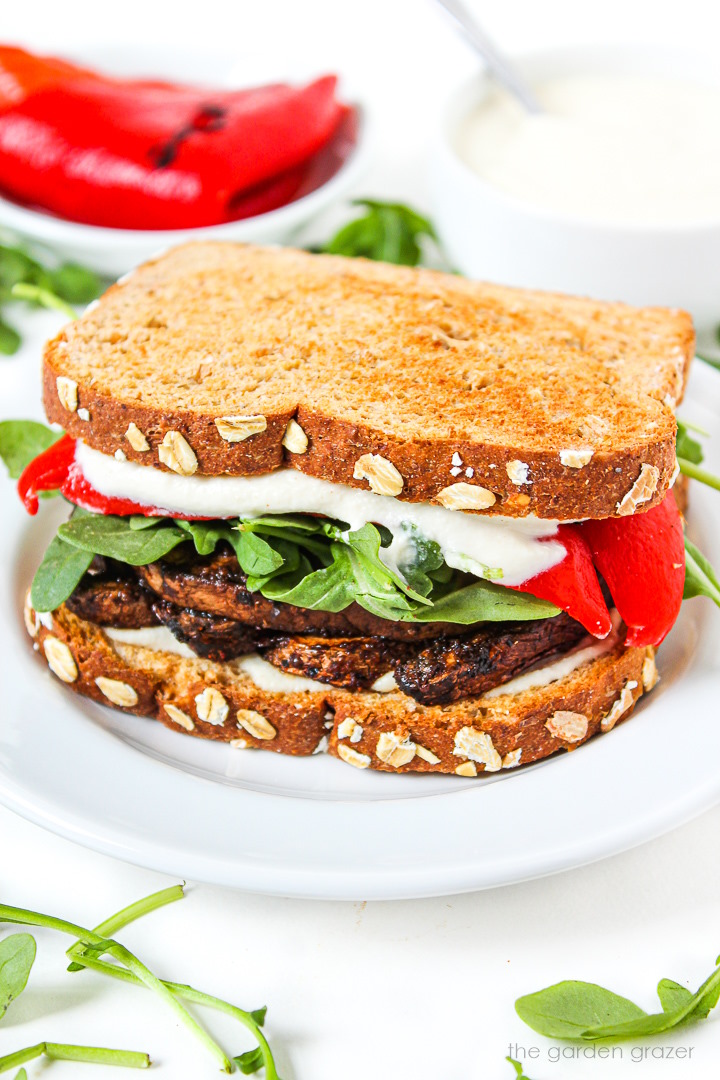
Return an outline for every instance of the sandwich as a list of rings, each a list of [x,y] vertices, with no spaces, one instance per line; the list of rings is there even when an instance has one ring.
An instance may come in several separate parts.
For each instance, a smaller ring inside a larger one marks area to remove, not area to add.
[[[19,493],[32,514],[43,492],[59,491],[73,510],[51,543],[29,591],[24,620],[37,652],[66,687],[105,705],[158,720],[176,732],[294,756],[327,752],[356,768],[475,776],[523,765],[578,746],[622,722],[658,680],[655,651],[678,617],[685,575],[683,528],[677,498],[676,417],[695,343],[690,317],[682,311],[628,306],[470,282],[454,275],[284,249],[203,242],[179,247],[137,269],[46,345],[42,366],[47,419],[60,427],[21,474]]]

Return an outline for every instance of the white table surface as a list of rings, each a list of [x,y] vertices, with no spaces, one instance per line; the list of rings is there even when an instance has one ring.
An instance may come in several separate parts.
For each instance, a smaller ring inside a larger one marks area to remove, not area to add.
[[[489,892],[423,901],[345,904],[268,899],[205,886],[189,887],[186,899],[120,935],[160,975],[188,982],[247,1007],[269,1004],[268,1029],[284,1080],[410,1080],[510,1078],[513,1070],[503,1060],[512,1042],[537,1052],[526,1064],[532,1080],[556,1076],[678,1078],[716,1075],[719,1024],[717,1018],[655,1044],[666,1056],[637,1062],[631,1046],[608,1063],[607,1059],[553,1061],[552,1045],[523,1026],[512,1009],[516,997],[564,978],[582,978],[611,987],[653,1010],[655,982],[666,975],[695,987],[710,970],[720,946],[720,861],[718,857],[719,807],[686,826],[635,851],[560,876]],[[303,52],[320,67],[345,70],[376,104],[379,122],[379,160],[361,192],[424,201],[424,164],[428,133],[439,102],[455,81],[472,70],[473,61],[428,0],[240,0],[194,4],[125,0],[121,6],[67,0],[63,5],[43,1],[3,6],[2,37],[49,51],[95,42],[124,41]],[[215,1065],[150,995],[88,973],[66,976],[58,937],[38,932],[39,956],[30,986],[0,1025],[0,1055],[43,1039],[122,1046],[151,1051],[157,1075],[180,1080],[216,1075]],[[81,849],[0,809],[0,892],[3,902],[46,910],[90,926],[137,897],[168,884],[166,878]],[[636,0],[572,3],[568,0],[475,0],[488,26],[508,50],[572,41],[649,41],[705,50],[709,63],[717,64],[720,17],[705,0],[685,0],[681,7]],[[59,323],[46,312],[26,321],[27,343],[20,357],[2,361],[0,388],[1,415],[15,415],[38,397],[39,344]],[[105,1078],[107,1069],[61,1063],[29,1066],[29,1076]],[[234,1054],[249,1046],[241,1033],[211,1016],[213,1028]],[[671,1047],[685,1047],[683,1060],[668,1054]]]

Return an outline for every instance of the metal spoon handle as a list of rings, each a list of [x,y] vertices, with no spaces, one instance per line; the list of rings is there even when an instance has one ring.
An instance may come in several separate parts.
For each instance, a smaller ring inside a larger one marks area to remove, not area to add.
[[[534,93],[524,79],[503,54],[498,51],[497,47],[460,0],[436,0],[454,19],[470,43],[481,55],[494,75],[522,104],[531,114],[544,112]]]

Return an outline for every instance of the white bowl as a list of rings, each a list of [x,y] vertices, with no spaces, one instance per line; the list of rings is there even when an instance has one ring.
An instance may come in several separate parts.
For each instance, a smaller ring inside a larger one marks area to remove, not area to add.
[[[106,275],[115,277],[174,245],[200,239],[263,243],[286,243],[317,215],[353,188],[369,167],[371,152],[371,123],[366,106],[341,88],[340,96],[354,106],[358,118],[357,135],[354,148],[331,177],[316,189],[288,204],[265,214],[209,227],[172,230],[140,230],[118,229],[82,224],[25,207],[0,196],[0,225],[33,241],[49,245],[63,259],[76,261]],[[262,56],[242,57],[235,53],[182,52],[177,50],[97,47],[68,58],[106,72],[133,77],[154,76],[225,87],[263,83],[283,78],[293,81],[307,81],[321,73],[290,63],[289,68],[276,58],[269,60]]]
[[[492,83],[483,74],[457,89],[447,104],[433,152],[430,170],[435,222],[442,241],[454,265],[468,276],[512,285],[572,293],[642,305],[663,305],[688,309],[701,330],[720,323],[720,219],[700,223],[663,225],[608,223],[574,217],[528,204],[495,188],[479,176],[458,155],[454,143],[460,122],[487,95]],[[693,56],[632,47],[578,47],[536,52],[520,58],[517,65],[531,81],[554,75],[595,72],[599,73],[650,74],[704,79],[717,87],[719,80],[705,61]]]

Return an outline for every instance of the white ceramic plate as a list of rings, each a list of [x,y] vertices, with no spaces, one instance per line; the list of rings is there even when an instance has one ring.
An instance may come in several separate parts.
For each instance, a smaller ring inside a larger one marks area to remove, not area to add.
[[[356,770],[327,757],[289,759],[269,752],[244,752],[174,733],[155,723],[98,706],[67,691],[32,651],[22,623],[22,597],[62,507],[46,505],[38,522],[25,519],[9,488],[4,488],[5,519],[0,534],[0,652],[3,667],[0,730],[0,801],[28,819],[91,848],[178,876],[260,892],[303,897],[350,899],[416,897],[479,889],[543,875],[599,859],[661,834],[720,801],[720,656],[720,612],[704,599],[691,600],[659,655],[662,682],[628,723],[576,750],[541,764],[484,779],[397,776]],[[720,473],[720,375],[697,363],[682,415],[715,433],[708,443],[709,465]],[[720,566],[720,496],[696,485],[692,493],[692,533],[716,566]]]
[[[291,241],[301,228],[355,187],[366,172],[371,158],[371,123],[368,111],[351,88],[341,84],[340,97],[356,106],[357,134],[354,147],[338,166],[331,147],[322,155],[324,182],[291,202],[275,210],[249,218],[202,228],[151,231],[109,228],[79,223],[28,208],[0,196],[0,225],[38,243],[49,244],[60,257],[77,261],[113,278],[170,247],[193,240],[216,240],[266,244]],[[198,52],[134,46],[131,50],[101,46],[67,56],[74,61],[107,73],[130,77],[159,77],[219,87],[239,87],[277,81],[306,82],[325,72],[310,69],[298,58],[229,52]],[[333,148],[341,140],[333,139]]]

